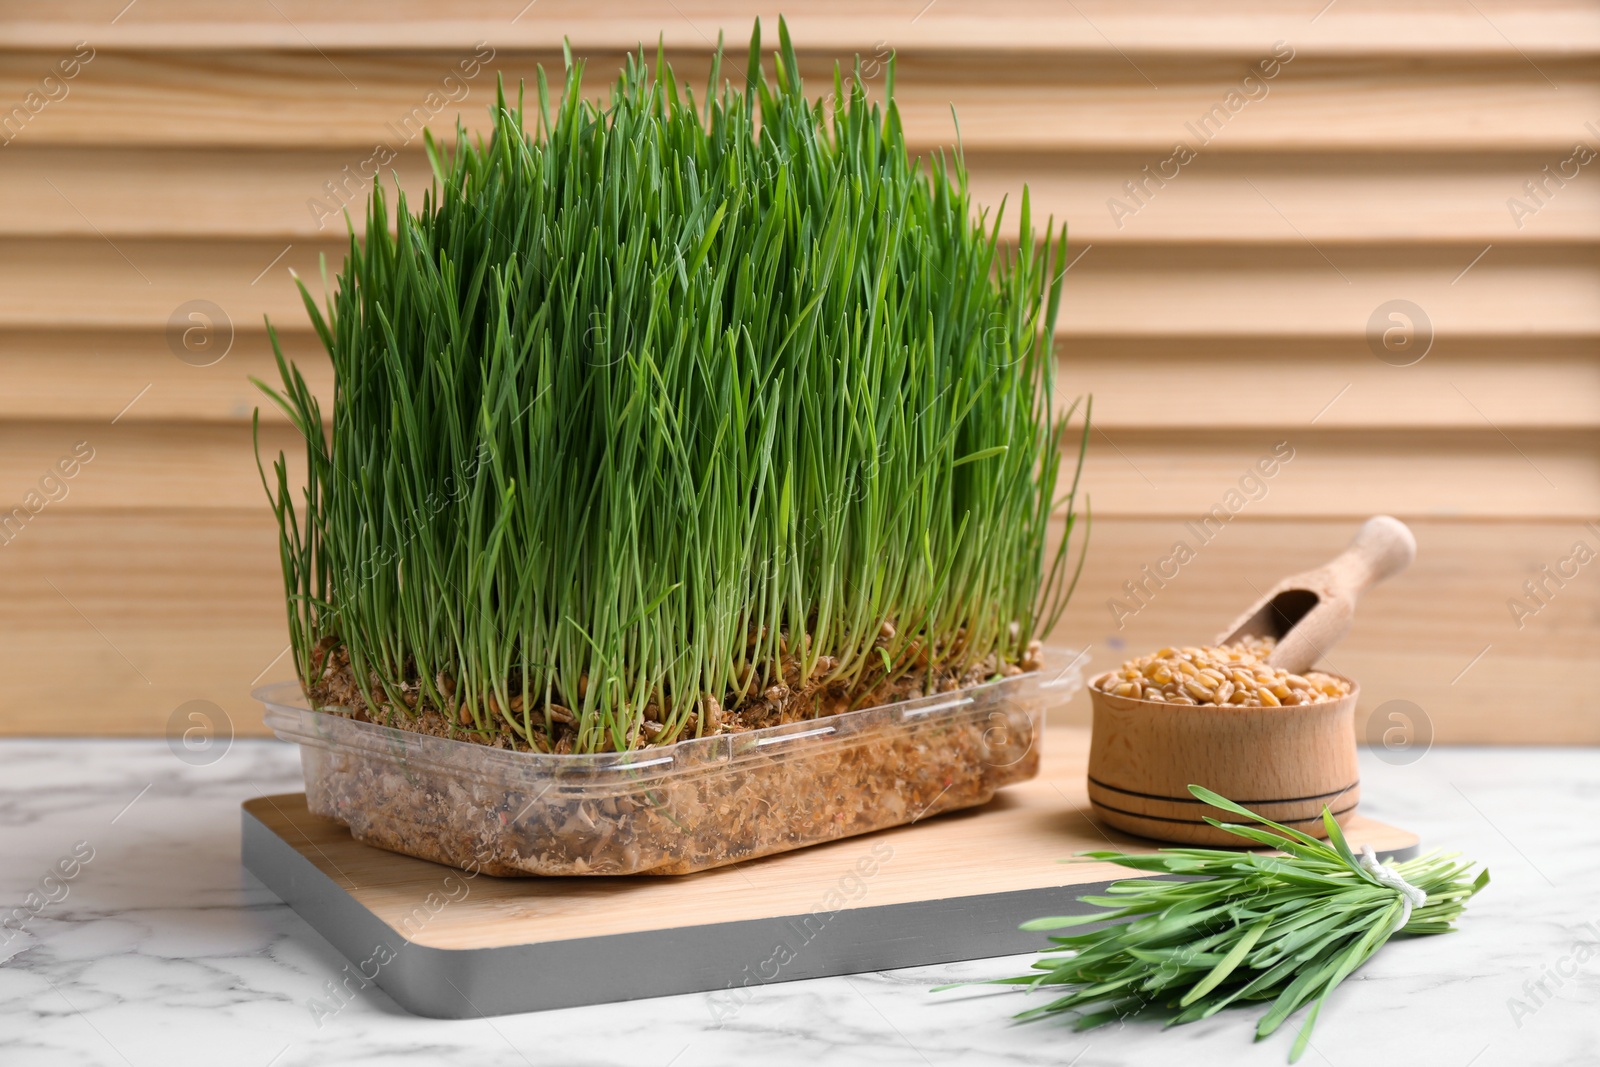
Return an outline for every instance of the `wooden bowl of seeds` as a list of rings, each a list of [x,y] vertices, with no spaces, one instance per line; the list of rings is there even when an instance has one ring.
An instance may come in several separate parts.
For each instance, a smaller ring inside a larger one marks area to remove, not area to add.
[[[1254,640],[1224,647],[1166,649],[1131,661],[1090,681],[1094,731],[1089,759],[1088,792],[1095,815],[1109,825],[1147,838],[1189,844],[1238,846],[1240,839],[1208,825],[1203,818],[1238,819],[1190,796],[1189,784],[1205,786],[1270,819],[1318,837],[1325,837],[1324,806],[1343,824],[1359,802],[1359,776],[1353,714],[1360,690],[1353,680],[1314,670],[1301,676],[1267,666],[1271,641]]]

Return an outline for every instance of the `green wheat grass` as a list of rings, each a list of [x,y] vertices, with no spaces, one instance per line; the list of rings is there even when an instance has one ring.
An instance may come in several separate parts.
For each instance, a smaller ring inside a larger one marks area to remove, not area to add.
[[[1064,991],[1057,998],[1019,1014],[1020,1020],[1065,1014],[1080,1031],[1133,1017],[1156,1017],[1172,1026],[1204,1019],[1229,1006],[1270,1002],[1256,1029],[1258,1039],[1269,1036],[1301,1010],[1309,1007],[1288,1055],[1295,1063],[1306,1050],[1322,1007],[1334,990],[1396,935],[1425,935],[1451,932],[1470,898],[1490,882],[1487,869],[1470,877],[1471,864],[1437,852],[1389,865],[1404,881],[1427,894],[1423,905],[1407,911],[1402,893],[1364,868],[1326,807],[1323,816],[1327,842],[1262,817],[1208,789],[1191,784],[1190,794],[1207,804],[1249,820],[1249,824],[1204,820],[1253,844],[1281,851],[1281,855],[1202,848],[1164,848],[1154,853],[1085,852],[1082,856],[1168,877],[1114,881],[1103,894],[1078,898],[1098,909],[1086,914],[1038,919],[1022,925],[1025,930],[1047,931],[1103,923],[1091,932],[1050,937],[1053,944],[1026,974],[991,983]]]
[[[330,440],[318,402],[276,343],[282,388],[263,388],[306,438],[308,477],[302,488],[281,454],[262,477],[278,519],[292,646],[301,679],[312,680],[329,645],[343,646],[367,704],[402,722],[417,707],[448,708],[476,737],[534,744],[551,735],[553,706],[572,710],[577,753],[638,748],[648,713],[656,744],[716,731],[708,695],[731,709],[790,674],[863,692],[890,679],[1018,659],[1057,619],[1081,569],[1068,559],[1083,441],[1058,488],[1068,418],[1054,403],[1053,335],[1065,261],[1065,230],[1036,239],[1024,190],[1016,244],[1001,243],[1001,220],[973,208],[961,157],[909,158],[889,72],[884,103],[835,69],[831,94],[808,102],[783,24],[771,80],[762,65],[758,24],[741,86],[722,79],[718,52],[702,104],[661,57],[631,56],[604,105],[583,99],[582,64],[567,57],[565,90],[554,100],[541,70],[531,109],[499,92],[488,141],[459,132],[453,150],[426,138],[435,181],[417,209],[376,189],[362,241],[355,236],[324,307],[300,290],[335,374]],[[1051,521],[1064,519],[1066,535],[1049,549]]]

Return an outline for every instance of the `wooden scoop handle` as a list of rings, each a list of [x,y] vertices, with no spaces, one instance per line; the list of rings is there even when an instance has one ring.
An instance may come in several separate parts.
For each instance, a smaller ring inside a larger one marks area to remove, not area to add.
[[[1375,516],[1364,523],[1346,550],[1319,570],[1326,572],[1329,592],[1356,600],[1369,588],[1405,570],[1415,559],[1416,546],[1415,537],[1403,522],[1388,516]]]
[[[1219,644],[1228,644],[1249,636],[1275,637],[1279,643],[1268,659],[1270,665],[1301,674],[1348,633],[1353,623],[1356,602],[1368,588],[1404,570],[1415,558],[1416,542],[1406,525],[1393,517],[1377,516],[1364,523],[1345,552],[1321,567],[1282,580],[1217,639]]]

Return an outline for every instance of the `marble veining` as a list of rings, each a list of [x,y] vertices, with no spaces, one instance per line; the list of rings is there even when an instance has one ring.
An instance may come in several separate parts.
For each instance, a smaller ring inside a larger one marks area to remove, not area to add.
[[[20,930],[1,930],[0,1062],[9,1067],[76,1065],[291,1067],[336,1064],[624,1064],[641,1067],[735,1064],[1006,1065],[1283,1064],[1290,1035],[1251,1044],[1256,1010],[1234,1011],[1173,1031],[1142,1023],[1078,1034],[1057,1023],[1015,1025],[1008,1019],[1031,995],[983,989],[930,993],[935,984],[1016,974],[1030,956],[768,985],[718,1025],[704,994],[480,1020],[438,1021],[409,1016],[373,987],[330,1014],[312,1008],[345,961],[239,865],[238,804],[250,796],[299,788],[296,751],[273,741],[240,741],[208,766],[184,762],[163,741],[0,741],[0,907]],[[1495,881],[1472,905],[1458,934],[1395,942],[1335,994],[1303,1063],[1357,1066],[1377,1061],[1456,1067],[1593,1064],[1600,1052],[1600,753],[1581,749],[1436,749],[1408,767],[1363,757],[1363,807],[1371,815],[1416,829],[1428,845],[1448,846],[1489,864]]]

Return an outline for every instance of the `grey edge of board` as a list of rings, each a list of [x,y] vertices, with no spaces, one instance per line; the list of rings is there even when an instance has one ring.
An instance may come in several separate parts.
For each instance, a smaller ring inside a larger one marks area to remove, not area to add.
[[[1080,884],[847,909],[836,912],[825,928],[802,940],[799,915],[474,949],[441,949],[408,941],[248,811],[242,811],[242,864],[359,969],[385,948],[391,958],[363,980],[375,984],[409,1012],[425,1017],[459,1019],[528,1012],[688,993],[736,990],[746,985],[893,969],[1031,952],[1043,947],[1039,934],[1018,930],[1020,923],[1047,914],[1077,914],[1091,910],[1075,898],[1102,891],[1107,883]],[[753,966],[772,957],[776,945],[804,941],[772,980],[755,973]],[[1378,855],[1403,860],[1418,853],[1414,846]]]

